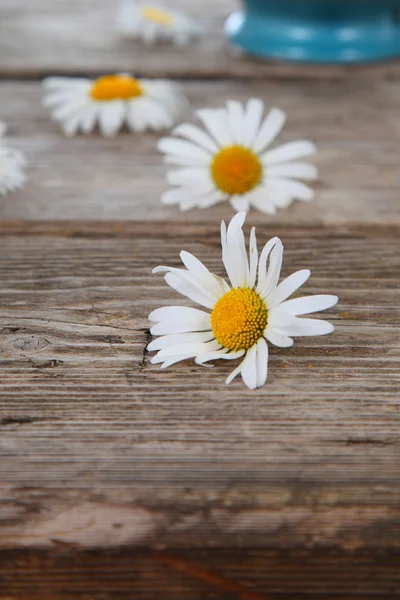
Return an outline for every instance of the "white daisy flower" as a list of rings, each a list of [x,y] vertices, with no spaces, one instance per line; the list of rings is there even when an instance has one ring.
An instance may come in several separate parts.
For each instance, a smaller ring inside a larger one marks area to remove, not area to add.
[[[4,122],[0,120],[0,194],[4,195],[11,191],[13,191],[22,187],[25,181],[24,166],[25,168],[25,158],[21,152],[9,146],[7,141],[4,137],[6,126]]]
[[[318,175],[316,167],[302,160],[316,152],[315,144],[306,140],[293,141],[273,149],[267,150],[282,129],[287,115],[279,109],[274,107],[263,121],[264,103],[258,99],[250,99],[246,107],[237,101],[228,101],[225,109],[202,109],[196,113],[206,127],[207,132],[191,124],[180,124],[173,133],[186,139],[166,138],[159,140],[158,149],[166,155],[166,162],[184,167],[167,173],[167,183],[178,187],[165,193],[160,200],[166,205],[179,204],[182,211],[195,207],[205,208],[229,199],[235,211],[247,211],[252,206],[269,215],[274,214],[277,208],[286,208],[296,199],[308,201],[314,197],[314,191],[298,179],[315,180]]]
[[[53,120],[61,124],[66,135],[74,136],[79,130],[86,134],[92,132],[98,122],[101,133],[105,136],[115,136],[125,123],[132,132],[155,131],[170,128],[178,122],[187,109],[187,101],[179,87],[174,83],[163,80],[138,79],[125,74],[114,74],[100,77],[95,80],[79,78],[51,77],[44,80],[45,95],[44,105],[50,108]]]
[[[169,306],[157,309],[149,315],[149,320],[155,323],[150,330],[153,336],[160,336],[148,345],[148,351],[158,351],[150,362],[159,363],[165,368],[177,362],[192,358],[200,365],[215,359],[230,360],[245,357],[225,382],[230,383],[239,373],[248,388],[253,389],[263,386],[267,379],[268,359],[268,342],[284,349],[293,345],[292,337],[323,335],[333,332],[334,328],[328,321],[298,317],[330,308],[338,302],[337,295],[316,295],[287,300],[291,295],[306,282],[310,275],[310,270],[302,270],[294,273],[278,285],[283,257],[283,246],[278,238],[271,239],[264,247],[259,258],[257,247],[255,229],[251,230],[248,260],[242,228],[245,220],[245,213],[241,212],[232,219],[227,230],[224,221],[221,225],[222,259],[231,284],[212,273],[194,256],[184,251],[179,254],[187,270],[162,266],[154,268],[153,273],[166,273],[165,281],[172,288],[207,310],[178,306]]]
[[[117,27],[122,35],[129,38],[136,39],[140,39],[148,44],[153,44],[159,41],[171,41],[177,45],[181,46],[186,45],[201,35],[204,29],[196,21],[185,14],[177,10],[168,9],[160,5],[143,2],[133,2],[128,0],[122,4],[117,15]]]

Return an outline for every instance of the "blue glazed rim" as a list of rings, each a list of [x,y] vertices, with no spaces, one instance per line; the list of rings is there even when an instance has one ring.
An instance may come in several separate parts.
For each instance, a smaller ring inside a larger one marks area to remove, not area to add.
[[[231,15],[226,22],[225,29],[229,41],[235,46],[254,56],[312,63],[337,64],[377,61],[400,56],[400,0],[243,0],[244,9]]]

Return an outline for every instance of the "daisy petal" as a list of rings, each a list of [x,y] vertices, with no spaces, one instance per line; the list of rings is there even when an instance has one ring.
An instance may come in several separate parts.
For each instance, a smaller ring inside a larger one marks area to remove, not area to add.
[[[242,357],[246,351],[242,350],[237,352],[229,352],[229,349],[224,348],[213,352],[206,353],[199,356],[195,359],[196,364],[202,365],[212,360],[222,359],[227,360],[233,360]]]
[[[158,142],[157,147],[161,152],[183,157],[183,158],[187,157],[192,160],[196,160],[200,164],[208,164],[212,155],[205,150],[189,142],[173,138],[163,138]]]
[[[272,327],[268,326],[264,334],[265,338],[273,344],[278,347],[285,348],[293,346],[293,340],[289,337],[281,333],[276,329]]]
[[[240,102],[236,101],[229,100],[227,103],[227,112],[229,124],[231,130],[234,143],[242,145],[244,136],[244,111],[243,106]]]
[[[202,147],[212,153],[218,152],[218,147],[214,140],[207,134],[199,128],[193,125],[189,124],[181,124],[173,130],[173,134],[182,136],[186,138],[190,141]]]
[[[312,142],[305,140],[297,140],[299,141],[290,142],[268,152],[261,157],[262,161],[270,166],[288,161],[295,160],[315,154],[316,148]]]
[[[321,320],[294,317],[295,320],[282,328],[282,332],[287,335],[296,337],[301,336],[303,337],[325,335],[332,333],[334,330],[334,326],[329,322]]]
[[[241,375],[244,383],[251,391],[257,388],[257,346],[255,345],[249,349],[246,354],[241,371]]]
[[[197,304],[199,304],[209,309],[212,309],[214,305],[214,300],[209,293],[194,281],[192,279],[189,274],[183,272],[179,273],[173,272],[168,272],[164,278],[166,282],[172,289],[185,296]]]
[[[226,380],[226,384],[228,385],[232,382],[234,378],[241,373],[243,367],[244,361],[244,359],[235,370],[230,374]]]
[[[203,168],[185,168],[167,172],[167,182],[171,185],[185,185],[196,186],[198,185],[209,186],[211,189],[213,185],[212,183],[207,169]]]
[[[316,166],[310,163],[298,162],[293,162],[291,163],[285,163],[273,165],[269,167],[268,171],[268,175],[272,178],[298,178],[306,180],[316,180],[318,177],[318,170]]]
[[[215,337],[212,331],[202,333],[198,332],[188,333],[174,334],[166,335],[159,337],[148,344],[147,349],[148,352],[160,350],[164,348],[172,345],[191,342],[198,343],[202,343],[210,341]]]
[[[125,104],[121,101],[115,101],[113,102],[105,102],[101,108],[99,114],[99,126],[102,134],[107,137],[112,137],[118,132],[122,125],[125,118]]]
[[[214,296],[216,302],[226,291],[227,282],[222,282],[226,285],[221,284],[223,278],[218,278],[207,269],[204,264],[193,255],[183,250],[180,254],[181,260],[188,270],[192,273],[193,277],[197,279],[204,288],[209,290]]]
[[[266,383],[268,371],[268,345],[262,337],[258,342],[256,346],[257,351],[256,356],[256,385],[258,388],[263,386]]]
[[[277,243],[281,241],[276,237],[268,241],[268,242],[264,247],[261,254],[258,266],[258,284],[256,290],[258,294],[264,289],[266,285],[267,275],[267,264],[269,256],[272,250]]]
[[[243,195],[241,196],[237,196],[231,197],[230,202],[233,208],[238,212],[246,212],[249,210],[249,206],[250,204],[248,195]]]
[[[279,307],[279,309],[283,310],[295,316],[309,314],[315,312],[319,312],[333,307],[339,300],[337,296],[333,295],[314,295],[312,296],[297,298],[283,302]]]
[[[258,252],[256,236],[256,231],[254,226],[251,231],[250,237],[249,252],[250,263],[249,286],[250,288],[254,288],[256,280],[257,275],[258,259]]]
[[[312,200],[314,196],[314,191],[309,187],[303,183],[295,180],[281,178],[277,179],[271,177],[268,183],[270,187],[278,189],[283,192],[287,194],[288,196],[299,200],[308,201]]]
[[[307,281],[311,274],[311,270],[301,270],[294,273],[278,285],[272,293],[268,296],[267,301],[267,305],[269,310],[275,307],[284,301]]]
[[[253,144],[252,149],[257,153],[261,152],[274,141],[282,129],[286,120],[286,114],[278,108],[273,108],[269,113],[263,123],[256,139]]]
[[[244,130],[243,144],[247,147],[251,147],[253,144],[256,136],[259,129],[264,109],[264,105],[262,101],[258,99],[250,99],[247,104],[244,120],[243,130]]]
[[[219,146],[228,146],[233,145],[233,137],[230,131],[227,113],[226,109],[204,109],[196,112],[197,115],[202,121],[212,136],[217,142]]]
[[[156,323],[150,330],[152,335],[165,335],[201,331],[211,331],[210,315],[200,310],[188,307],[177,306],[161,307],[153,312],[149,315],[149,320]]]

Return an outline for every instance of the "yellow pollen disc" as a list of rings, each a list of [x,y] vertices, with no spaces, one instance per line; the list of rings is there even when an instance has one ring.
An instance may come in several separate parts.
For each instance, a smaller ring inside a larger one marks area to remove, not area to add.
[[[172,16],[166,12],[160,9],[153,7],[149,7],[145,6],[141,8],[141,14],[143,18],[149,21],[153,22],[162,26],[170,27],[174,24],[174,20]]]
[[[143,89],[140,83],[137,79],[128,76],[118,75],[107,75],[99,78],[94,82],[90,91],[90,95],[94,100],[99,101],[127,100],[144,95]]]
[[[217,188],[230,195],[241,194],[248,192],[258,185],[261,180],[263,172],[261,163],[257,155],[249,149],[239,145],[232,146],[223,148],[214,158],[211,167],[212,176]]]
[[[213,332],[218,342],[226,348],[235,351],[244,349],[246,350],[253,346],[263,335],[268,319],[268,312],[265,304],[254,290],[243,288],[237,288],[231,290],[221,297],[215,305],[211,315],[211,323]]]

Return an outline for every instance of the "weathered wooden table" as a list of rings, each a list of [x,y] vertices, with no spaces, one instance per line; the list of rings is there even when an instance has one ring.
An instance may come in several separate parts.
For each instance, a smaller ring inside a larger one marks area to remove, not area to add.
[[[2,0],[0,11],[0,114],[31,163],[26,189],[0,200],[0,598],[6,600],[153,600],[364,598],[379,600],[400,597],[400,291],[400,66],[396,64],[346,70],[259,63],[230,55],[221,34],[223,20],[235,4],[229,0],[212,0],[188,6],[184,0],[170,2],[200,16],[211,34],[187,52],[150,50],[119,40],[111,25],[116,4],[111,0]],[[253,394],[238,380],[226,388],[223,382],[231,366],[221,363],[211,371],[186,362],[164,372],[150,365],[146,351],[149,310],[176,297],[150,269],[160,263],[179,265],[179,250],[190,249],[221,275],[218,221],[233,214],[228,205],[183,214],[159,204],[159,195],[165,188],[162,161],[155,149],[156,135],[122,135],[112,141],[93,136],[66,140],[41,107],[40,77],[49,74],[96,74],[125,70],[148,76],[166,76],[181,79],[194,107],[217,106],[229,98],[258,97],[289,112],[289,122],[282,140],[306,136],[318,143],[321,178],[313,204],[299,203],[271,218],[252,211],[248,224],[257,224],[260,242],[279,234],[286,247],[284,275],[309,265],[314,272],[307,291],[339,294],[341,303],[328,317],[336,326],[335,334],[326,338],[301,338],[291,350],[272,350],[268,386]]]

